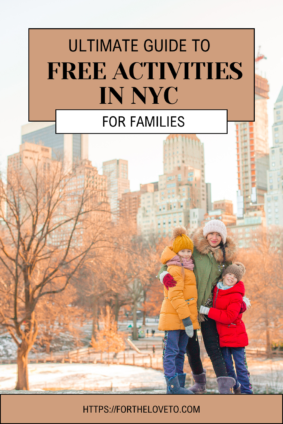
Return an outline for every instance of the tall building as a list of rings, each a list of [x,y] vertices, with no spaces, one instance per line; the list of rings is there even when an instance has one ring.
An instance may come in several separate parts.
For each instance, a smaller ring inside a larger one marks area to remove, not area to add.
[[[102,225],[110,220],[110,207],[107,195],[107,177],[99,174],[97,168],[92,165],[91,161],[84,159],[65,177],[63,184],[66,195],[66,201],[62,203],[59,215],[58,220],[66,220],[73,206],[77,210],[77,199],[84,192],[85,201],[83,208],[89,211],[85,216],[81,215],[77,228],[73,236],[73,243],[78,247],[82,246],[89,234],[89,226],[95,224]],[[54,232],[51,236],[52,244],[59,247],[65,241],[69,241],[70,233],[72,229],[72,224],[69,228],[65,225],[58,231]]]
[[[138,210],[137,219],[138,232],[145,237],[149,237],[151,235],[156,235],[156,209],[158,206],[159,193],[158,190],[158,183],[149,183],[141,185],[141,195],[140,206]]]
[[[265,209],[268,226],[273,225],[278,225],[283,226],[283,85],[274,106],[274,122],[272,128],[273,143],[271,148],[270,157],[269,170],[267,174],[268,182],[268,192],[265,197]]]
[[[213,210],[215,210],[219,209],[228,214],[233,215],[233,202],[230,200],[224,199],[226,200],[220,200],[213,202]]]
[[[193,206],[199,208],[206,209],[206,189],[205,180],[204,157],[204,145],[195,134],[170,134],[163,143],[163,162],[164,164],[163,169],[164,175],[173,172],[175,168],[185,166],[189,168],[199,170],[200,172],[200,192],[197,194],[200,204]]]
[[[141,198],[141,189],[140,191],[128,192],[122,193],[122,197],[120,202],[119,213],[122,218],[130,221],[136,225],[137,223],[137,218],[138,210],[140,206]]]
[[[193,231],[200,227],[202,224],[203,219],[204,221],[204,211],[205,210],[196,208],[197,209],[190,209],[190,230]]]
[[[138,226],[141,233],[146,236],[151,232],[159,236],[171,235],[173,227],[177,225],[190,226],[190,221],[191,217],[190,210],[195,209],[206,211],[206,187],[204,177],[204,150],[203,145],[195,135],[188,134],[178,135],[173,134],[168,136],[164,142],[163,150],[164,158],[164,174],[159,176],[158,186],[150,192],[141,195],[141,206],[138,213]],[[170,155],[177,157],[170,159]]]
[[[201,171],[201,198],[203,201],[201,206],[194,206],[206,209],[206,191],[205,180],[204,157],[204,145],[201,143],[199,138],[194,134],[170,134],[163,143],[163,173],[166,174],[172,172],[177,167],[184,165],[193,169],[197,169]]]
[[[52,158],[58,160],[64,160],[66,167],[71,168],[73,164],[80,162],[81,160],[88,159],[88,134],[55,134],[55,124],[48,122],[34,122],[22,126],[21,133],[21,140],[22,144],[26,142],[37,144],[52,148]]]
[[[206,183],[206,200],[207,198],[206,205],[206,211],[212,210],[212,200],[211,187],[211,183]]]
[[[237,243],[239,248],[245,248],[247,249],[252,247],[254,243],[257,243],[260,239],[256,238],[261,234],[263,229],[266,225],[266,218],[262,215],[264,215],[263,211],[255,211],[245,214],[243,218],[237,219],[237,223],[228,227],[228,235],[230,232]]]
[[[61,163],[58,161],[52,160],[52,149],[41,145],[26,142],[20,145],[20,152],[8,156],[7,176],[8,186],[7,188],[8,192],[8,196],[14,196],[14,194],[9,191],[9,186],[16,190],[21,190],[19,182],[32,196],[36,189],[35,182],[40,177],[43,185],[47,181],[51,171],[56,170],[59,175],[61,168]],[[20,218],[29,213],[28,203],[23,195],[19,195],[19,208]],[[8,217],[10,218],[11,211],[9,208]]]
[[[226,226],[236,225],[236,217],[233,213],[233,202],[230,200],[225,200],[220,200],[213,202],[213,210],[209,210],[204,216],[203,220],[202,225],[205,225],[206,222],[210,220],[217,219],[221,220]]]
[[[118,214],[119,210],[119,204],[122,198],[122,194],[130,191],[130,182],[128,178],[128,161],[121,159],[115,159],[103,162],[103,175],[107,176],[107,189],[109,201],[110,203],[111,211]]]
[[[237,156],[238,183],[237,204],[237,215],[240,219],[246,213],[257,210],[263,210],[264,202],[264,195],[267,190],[267,179],[266,172],[268,168],[269,157],[268,134],[268,125],[267,102],[269,90],[268,80],[255,74],[255,122],[241,122],[236,124]]]

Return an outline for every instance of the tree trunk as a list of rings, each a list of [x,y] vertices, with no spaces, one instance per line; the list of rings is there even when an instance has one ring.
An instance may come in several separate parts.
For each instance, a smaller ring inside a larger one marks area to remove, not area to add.
[[[271,355],[271,342],[270,335],[269,322],[269,318],[267,308],[266,309],[266,317],[265,321],[266,331],[266,355],[268,359]]]
[[[115,301],[114,310],[115,322],[118,323],[118,319],[120,307],[119,302],[119,297],[118,293],[116,294],[115,295]]]
[[[100,331],[99,321],[100,311],[98,307],[97,308],[97,331]]]
[[[143,290],[144,297],[144,301],[143,314],[143,326],[147,325],[146,324],[146,290]]]
[[[137,319],[136,308],[137,310],[136,300],[134,300],[133,307],[133,340],[138,340],[137,327]]]
[[[50,342],[49,337],[46,342],[46,353],[48,353],[49,355],[50,351]]]
[[[28,356],[29,350],[27,346],[22,343],[20,347],[18,348],[17,357],[18,375],[17,384],[15,390],[29,390],[28,368]]]
[[[93,337],[96,341],[97,331],[98,313],[97,300],[97,299],[98,298],[94,297],[93,308],[93,318],[92,335],[92,339]]]

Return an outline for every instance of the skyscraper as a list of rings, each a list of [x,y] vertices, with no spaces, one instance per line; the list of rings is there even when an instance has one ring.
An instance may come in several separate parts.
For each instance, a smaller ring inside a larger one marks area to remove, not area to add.
[[[33,198],[36,198],[35,193],[41,180],[41,184],[43,184],[47,181],[52,173],[60,174],[61,166],[61,162],[52,160],[52,149],[41,145],[37,145],[33,143],[24,142],[24,143],[20,145],[20,152],[8,156],[7,176],[7,180],[9,183],[7,186],[8,196],[15,196],[15,192],[21,192],[23,186],[23,190],[28,190],[28,192],[34,194]],[[21,195],[17,201],[19,209],[20,219],[22,219],[26,214],[29,215],[29,204],[24,195]],[[13,215],[9,207],[8,217],[9,219]]]
[[[268,192],[265,198],[265,209],[268,226],[273,225],[278,225],[283,226],[283,85],[274,106],[274,123],[272,127],[273,144],[271,148],[269,170],[267,174],[268,182]]]
[[[212,200],[211,187],[211,183],[206,183],[206,210],[207,212],[211,210],[212,210]]]
[[[55,124],[48,122],[34,122],[22,126],[21,134],[22,144],[26,142],[37,144],[41,144],[47,147],[52,147],[52,158],[55,159],[64,160],[66,167],[70,166],[80,161],[88,158],[88,134],[55,134]]]
[[[236,124],[237,156],[238,184],[237,203],[237,214],[238,218],[242,218],[245,213],[257,210],[263,210],[264,200],[264,195],[267,190],[267,179],[266,172],[268,168],[269,157],[268,134],[268,126],[267,103],[269,89],[268,80],[255,74],[255,122],[241,122]]]
[[[203,208],[206,212],[206,188],[205,181],[204,158],[204,145],[196,135],[197,134],[170,134],[163,143],[163,170],[164,174],[169,174],[173,172],[176,167],[186,166],[190,168],[200,170],[200,193],[198,193],[199,204],[191,207]]]
[[[144,237],[148,237],[156,234],[156,211],[158,207],[159,192],[158,191],[158,182],[153,182],[155,183],[151,183],[140,185],[141,191],[141,195],[140,206],[138,210],[137,217],[137,224],[139,233],[143,235]]]
[[[119,209],[120,217],[129,221],[130,221],[136,225],[137,223],[137,216],[138,210],[140,206],[141,196],[142,191],[140,190],[138,191],[130,192],[130,191],[123,193],[122,196],[120,203]]]
[[[130,191],[130,182],[128,178],[128,161],[121,159],[114,159],[107,161],[103,162],[103,175],[107,175],[107,191],[110,204],[111,211],[118,213],[119,207],[119,203],[122,197],[123,193]]]
[[[164,174],[159,176],[159,182],[146,193],[142,193],[141,198],[141,205],[138,212],[138,227],[141,234],[147,237],[151,234],[160,236],[172,235],[172,229],[177,225],[189,226],[191,217],[190,211],[193,209],[198,211],[198,217],[203,215],[206,210],[206,188],[204,176],[204,147],[196,135],[192,134],[173,134],[168,136],[164,142],[163,148],[164,166]]]

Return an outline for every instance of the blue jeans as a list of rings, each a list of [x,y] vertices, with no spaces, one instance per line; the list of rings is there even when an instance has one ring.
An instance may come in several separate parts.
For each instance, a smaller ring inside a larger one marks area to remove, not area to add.
[[[247,363],[246,359],[245,348],[237,347],[239,348],[225,347],[221,348],[221,349],[224,360],[226,365],[228,376],[232,377],[236,380],[236,384],[234,387],[234,389],[238,387],[241,383],[241,393],[253,394],[252,387],[250,380],[250,374],[247,367]],[[232,355],[234,360],[236,369],[236,374],[235,372],[232,357]]]
[[[173,330],[171,331],[166,331],[165,334],[164,340],[163,361],[164,373],[167,378],[174,377],[176,373],[181,375],[183,372],[183,368],[186,350],[186,348],[188,341],[188,337],[185,330]]]

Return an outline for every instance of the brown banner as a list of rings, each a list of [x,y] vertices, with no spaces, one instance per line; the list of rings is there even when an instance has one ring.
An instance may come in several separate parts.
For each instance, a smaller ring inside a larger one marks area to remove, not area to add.
[[[55,109],[144,109],[148,110],[173,109],[228,109],[228,121],[254,121],[254,29],[29,29],[29,121],[55,121]]]
[[[177,396],[159,395],[54,395],[28,395],[1,395],[1,423],[86,423],[90,422],[109,423],[142,423],[146,422],[163,423],[170,423],[174,422],[185,423],[191,422],[198,423],[282,423],[282,395],[259,395],[227,396],[223,395],[191,396],[181,395]]]

